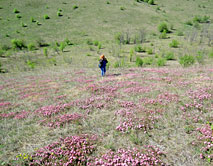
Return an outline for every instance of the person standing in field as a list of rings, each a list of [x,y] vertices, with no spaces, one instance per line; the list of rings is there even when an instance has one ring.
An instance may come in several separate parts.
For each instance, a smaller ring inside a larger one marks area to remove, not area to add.
[[[102,55],[100,56],[99,65],[100,70],[101,68],[101,73],[102,77],[105,76],[106,70],[106,65],[108,62],[104,55]]]

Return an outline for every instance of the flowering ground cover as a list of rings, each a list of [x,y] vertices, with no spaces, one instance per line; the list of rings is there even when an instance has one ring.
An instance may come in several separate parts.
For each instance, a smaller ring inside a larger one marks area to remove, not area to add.
[[[189,68],[136,68],[114,69],[109,70],[106,77],[101,78],[98,71],[91,69],[79,70],[70,68],[65,70],[59,68],[55,71],[46,70],[42,72],[22,73],[17,75],[7,74],[0,76],[0,126],[1,130],[0,141],[0,160],[2,165],[124,165],[210,165],[213,161],[213,118],[212,114],[213,106],[213,74],[211,66],[199,67]]]

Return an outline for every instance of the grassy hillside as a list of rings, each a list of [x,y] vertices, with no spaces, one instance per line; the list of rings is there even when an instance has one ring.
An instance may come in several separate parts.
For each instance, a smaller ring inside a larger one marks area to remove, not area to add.
[[[125,164],[129,166],[136,165],[183,165],[208,166],[212,164],[213,158],[213,113],[213,68],[213,0],[158,0],[145,2],[138,0],[66,0],[61,1],[51,0],[15,0],[0,0],[0,128],[0,165],[105,165]],[[100,54],[105,54],[109,61],[106,77],[101,78],[98,63]]]

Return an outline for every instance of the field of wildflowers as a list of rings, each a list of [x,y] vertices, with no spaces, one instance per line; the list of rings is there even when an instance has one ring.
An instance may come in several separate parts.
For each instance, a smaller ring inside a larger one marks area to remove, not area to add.
[[[190,68],[137,68],[111,69],[106,77],[100,78],[98,70],[88,69],[80,70],[71,68],[67,69],[47,70],[40,72],[31,72],[14,75],[10,74],[0,75],[0,127],[1,131],[0,140],[0,164],[5,165],[68,165],[124,165],[128,166],[147,165],[210,165],[213,161],[213,71],[212,66],[198,67],[194,66]]]

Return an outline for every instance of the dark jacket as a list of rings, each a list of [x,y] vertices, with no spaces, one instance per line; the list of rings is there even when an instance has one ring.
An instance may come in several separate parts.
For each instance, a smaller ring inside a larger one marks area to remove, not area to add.
[[[100,59],[99,62],[99,67],[101,68],[105,68],[107,63],[108,63],[107,59],[105,57],[104,59]]]

